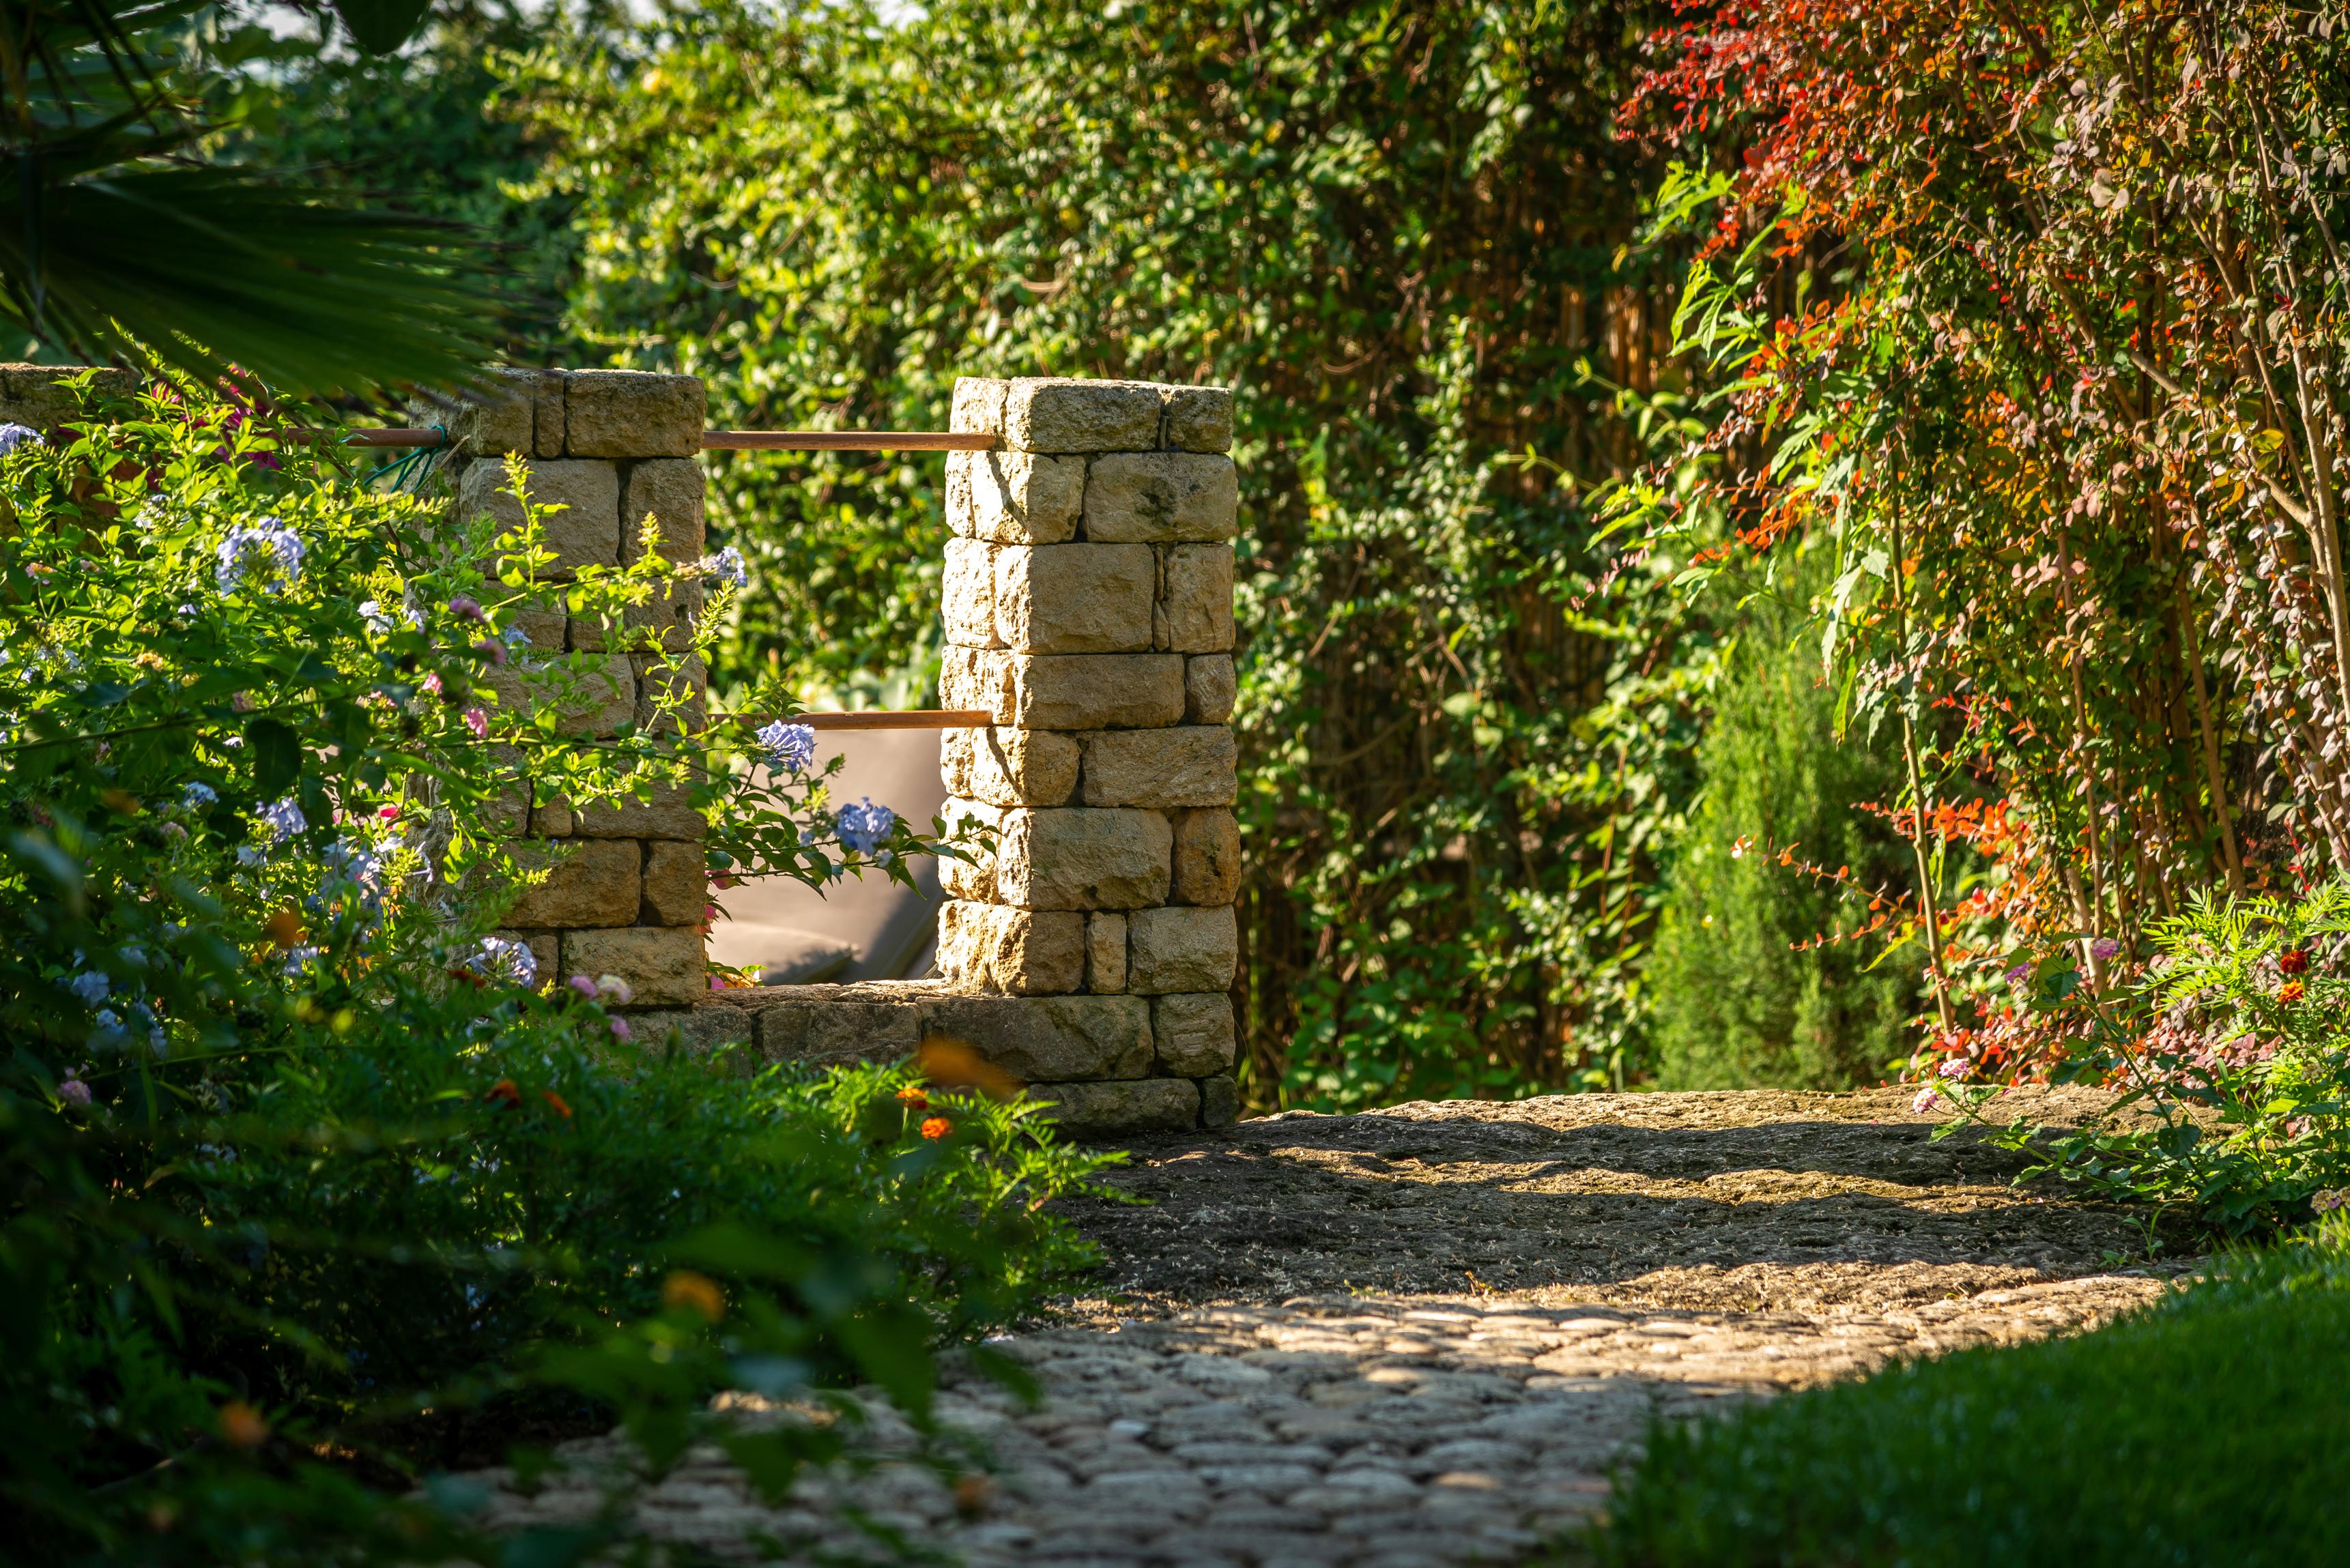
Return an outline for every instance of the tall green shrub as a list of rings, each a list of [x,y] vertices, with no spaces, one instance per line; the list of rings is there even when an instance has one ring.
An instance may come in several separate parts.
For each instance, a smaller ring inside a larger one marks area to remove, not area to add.
[[[1906,888],[1914,880],[1905,846],[1878,818],[1856,809],[1861,802],[1893,803],[1900,790],[1898,745],[1835,735],[1835,691],[1824,680],[1817,638],[1797,603],[1765,597],[1750,608],[1750,619],[1721,661],[1713,720],[1698,752],[1701,790],[1670,871],[1649,978],[1660,1082],[1667,1088],[1841,1088],[1877,1081],[1889,1060],[1905,1053],[1900,1033],[1919,996],[1912,947],[1871,968],[1885,952],[1881,942],[1798,946],[1853,928],[1856,901],[1846,890],[1801,870],[1802,862],[1850,870],[1860,886]]]

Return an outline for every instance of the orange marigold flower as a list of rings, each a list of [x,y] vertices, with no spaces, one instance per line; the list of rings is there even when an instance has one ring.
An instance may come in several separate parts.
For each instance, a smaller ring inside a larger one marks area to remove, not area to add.
[[[927,1110],[929,1106],[927,1093],[920,1087],[910,1085],[897,1090],[896,1098],[901,1105],[913,1111]]]
[[[920,1124],[920,1132],[923,1138],[932,1140],[944,1138],[951,1130],[952,1124],[945,1116],[930,1116]]]
[[[2305,994],[2305,987],[2303,981],[2294,980],[2286,981],[2279,990],[2278,998],[2281,1002],[2289,1003],[2300,1002]]]
[[[551,1090],[543,1090],[540,1096],[561,1116],[566,1119],[570,1119],[573,1114],[571,1109],[560,1096]]]
[[[662,1299],[666,1306],[691,1308],[713,1324],[723,1317],[725,1308],[723,1293],[718,1284],[702,1273],[680,1269],[671,1273],[663,1283]]]
[[[501,1079],[484,1096],[484,1101],[496,1102],[509,1108],[515,1107],[521,1104],[521,1094],[516,1085],[510,1079]]]
[[[251,1405],[241,1401],[234,1401],[222,1407],[218,1418],[219,1431],[226,1440],[239,1448],[253,1449],[260,1447],[269,1436],[269,1424]]]
[[[2306,950],[2295,949],[2281,952],[2277,961],[2279,971],[2289,977],[2303,973],[2308,969],[2309,958]]]

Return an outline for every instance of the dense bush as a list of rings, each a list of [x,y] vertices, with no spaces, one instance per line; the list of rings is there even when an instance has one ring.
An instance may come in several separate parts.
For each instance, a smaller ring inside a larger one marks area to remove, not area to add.
[[[1741,631],[1716,677],[1711,717],[1698,753],[1700,793],[1670,864],[1654,955],[1648,966],[1659,1086],[1669,1089],[1746,1087],[1836,1088],[1873,1084],[1910,1050],[1907,1033],[1918,997],[1915,966],[1884,961],[1881,944],[1848,940],[1863,902],[1849,893],[1908,886],[1908,852],[1881,819],[1858,808],[1899,796],[1899,769],[1861,734],[1837,734],[1835,690],[1825,683],[1810,599],[1826,575],[1807,563],[1789,563],[1785,580],[1757,592],[1740,618]]]
[[[527,950],[484,936],[524,878],[497,834],[524,777],[585,802],[681,783],[712,813],[714,840],[816,879],[916,846],[900,824],[887,846],[844,855],[814,777],[764,790],[662,714],[605,742],[574,739],[558,717],[608,656],[536,654],[516,628],[554,604],[619,625],[670,570],[659,559],[545,583],[537,519],[504,539],[343,472],[334,448],[280,444],[276,417],[166,393],[52,439],[0,431],[0,1529],[34,1557],[308,1562],[357,1552],[446,1558],[459,1521],[361,1488],[499,1454],[506,1437],[628,1417],[659,1469],[695,1434],[726,1442],[769,1484],[831,1440],[816,1432],[720,1430],[701,1397],[729,1382],[776,1396],[870,1378],[922,1416],[931,1340],[1003,1321],[1082,1255],[1036,1209],[1089,1169],[1010,1110],[875,1072],[807,1083],[631,1035],[618,980],[534,975]]]
[[[2350,1557],[2350,1519],[2340,1507],[2340,1454],[2350,1432],[2339,1390],[2350,1371],[2350,1226],[2271,1252],[2230,1255],[2207,1282],[2095,1334],[2011,1348],[1978,1349],[1892,1369],[1867,1380],[1792,1395],[1722,1420],[1652,1429],[1644,1455],[1620,1481],[1595,1555],[1623,1568],[1935,1568],[1990,1563],[2135,1568],[2147,1564],[2303,1565]]]

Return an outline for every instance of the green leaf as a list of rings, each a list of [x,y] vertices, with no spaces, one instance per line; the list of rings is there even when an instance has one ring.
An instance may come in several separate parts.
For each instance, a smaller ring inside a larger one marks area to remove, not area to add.
[[[297,735],[288,725],[275,720],[263,718],[251,721],[245,727],[246,742],[253,760],[256,794],[267,800],[283,795],[300,774],[301,753]]]
[[[335,8],[342,17],[355,40],[367,54],[384,55],[395,52],[415,34],[429,10],[429,0],[334,0]]]

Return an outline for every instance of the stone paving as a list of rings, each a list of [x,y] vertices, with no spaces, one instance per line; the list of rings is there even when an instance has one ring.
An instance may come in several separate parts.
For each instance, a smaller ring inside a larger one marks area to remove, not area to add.
[[[1227,1283],[1221,1302],[1185,1301],[1204,1288],[1152,1260],[1166,1249],[1108,1227],[1115,1297],[1066,1303],[1062,1319],[994,1342],[1036,1376],[1045,1397],[1033,1410],[965,1369],[949,1367],[941,1415],[983,1458],[959,1477],[914,1463],[910,1432],[883,1408],[860,1443],[870,1468],[805,1478],[785,1508],[764,1507],[714,1453],[697,1456],[636,1501],[633,1517],[648,1538],[733,1559],[883,1555],[844,1521],[847,1507],[918,1544],[972,1564],[1129,1565],[1448,1564],[1522,1561],[1574,1534],[1606,1501],[1609,1469],[1636,1449],[1648,1425],[1871,1370],[1889,1360],[2087,1329],[2158,1295],[2179,1266],[2130,1268],[2102,1243],[2127,1234],[2126,1221],[1932,1168],[1981,1156],[1919,1140],[1927,1126],[1856,1096],[1791,1116],[1783,1096],[1620,1108],[1617,1116],[1698,1120],[1732,1141],[1747,1168],[1696,1178],[1593,1168],[1544,1175],[1532,1143],[1479,1134],[1498,1120],[1569,1138],[1607,1108],[1400,1107],[1388,1123],[1441,1122],[1467,1142],[1436,1146],[1419,1126],[1415,1147],[1461,1156],[1458,1168],[1415,1175],[1436,1206],[1392,1227],[1398,1251],[1437,1253],[1419,1227],[1462,1224],[1481,1144],[1513,1202],[1644,1188],[1650,1199],[1691,1206],[1679,1229],[1706,1261],[1615,1270],[1543,1266],[1535,1245],[1508,1290],[1313,1291],[1277,1298]],[[1827,1121],[1884,1146],[1880,1177],[1840,1176],[1827,1188],[1867,1201],[1835,1211],[1847,1234],[1819,1257],[1816,1214],[1774,1256],[1733,1236],[1741,1216],[1765,1230],[1821,1185],[1783,1167],[1754,1166],[1756,1127],[1822,1143]],[[1263,1150],[1274,1168],[1326,1177],[1333,1140],[1360,1148],[1370,1117],[1284,1118],[1243,1124],[1216,1157]],[[532,1497],[500,1490],[492,1515],[499,1524],[578,1520],[598,1506],[597,1473],[621,1457],[609,1438],[568,1445],[569,1470]],[[1215,1181],[1195,1181],[1188,1207],[1171,1185],[1198,1147],[1139,1148],[1130,1184],[1165,1200],[1144,1210],[1170,1243],[1190,1210],[1225,1216]],[[1256,1284],[1308,1275],[1326,1251],[1308,1236],[1286,1264],[1258,1259]],[[1949,1230],[1970,1215],[1981,1221],[1971,1241]]]

